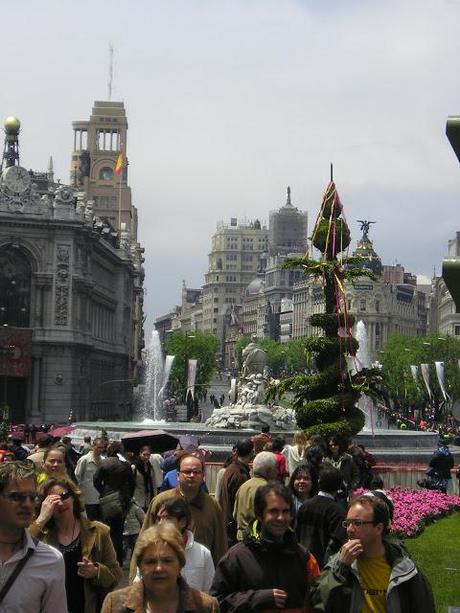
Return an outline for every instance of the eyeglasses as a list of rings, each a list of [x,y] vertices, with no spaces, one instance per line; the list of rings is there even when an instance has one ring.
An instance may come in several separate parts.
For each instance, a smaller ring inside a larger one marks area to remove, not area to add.
[[[38,495],[34,492],[16,492],[12,491],[14,492],[3,493],[0,495],[9,501],[15,503],[24,503],[29,498],[32,503],[36,503],[38,500]]]
[[[71,491],[66,491],[68,490],[64,491],[59,494],[61,501],[64,501],[71,497],[73,495]]]
[[[342,522],[342,527],[346,528],[351,525],[355,527],[360,527],[364,525],[376,524],[375,523],[375,521],[367,521],[359,519],[347,519]]]
[[[179,472],[182,474],[186,476],[201,475],[203,471],[199,470],[195,470],[191,469],[193,470],[180,470]]]

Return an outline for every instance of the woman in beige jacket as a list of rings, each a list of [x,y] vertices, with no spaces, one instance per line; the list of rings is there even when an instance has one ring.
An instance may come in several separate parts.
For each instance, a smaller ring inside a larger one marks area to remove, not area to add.
[[[107,592],[115,588],[122,575],[111,540],[109,527],[102,523],[88,520],[81,515],[82,505],[79,491],[75,483],[65,476],[58,476],[47,479],[39,489],[40,501],[39,514],[29,529],[31,535],[56,548],[63,554],[66,568],[66,586],[68,609],[74,613],[99,613],[102,601]]]

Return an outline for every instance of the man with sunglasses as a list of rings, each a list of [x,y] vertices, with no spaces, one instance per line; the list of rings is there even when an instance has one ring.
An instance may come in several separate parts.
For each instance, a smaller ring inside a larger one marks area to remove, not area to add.
[[[331,557],[313,587],[311,600],[316,612],[325,611],[329,613],[367,613],[373,611],[384,611],[388,613],[436,613],[431,587],[426,579],[408,555],[406,550],[396,542],[385,538],[390,524],[388,508],[380,498],[364,495],[356,498],[349,504],[347,516],[342,525],[346,528],[348,539],[342,546],[339,552]]]
[[[65,571],[63,557],[57,550],[39,541],[32,539],[26,529],[33,521],[36,501],[36,477],[33,463],[26,460],[21,462],[8,462],[0,464],[0,613],[66,613]]]

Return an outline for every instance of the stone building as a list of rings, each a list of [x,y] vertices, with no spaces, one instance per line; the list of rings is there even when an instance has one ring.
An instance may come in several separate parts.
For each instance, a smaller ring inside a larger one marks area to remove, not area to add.
[[[120,232],[109,218],[95,214],[95,206],[81,184],[68,186],[54,182],[51,171],[44,173],[27,172],[20,164],[18,149],[19,121],[9,117],[5,125],[6,138],[0,185],[0,300],[2,372],[0,398],[6,398],[12,422],[43,423],[66,422],[71,411],[75,419],[129,418],[132,407],[132,391],[142,347],[142,251],[129,229],[136,228],[126,220]],[[114,170],[114,159],[103,162]]]
[[[243,292],[260,268],[264,268],[268,243],[268,231],[259,220],[239,222],[236,218],[232,218],[229,224],[219,223],[216,232],[213,236],[208,269],[203,287],[202,310],[202,330],[215,335],[219,339],[221,350],[220,361],[223,367],[223,359],[225,342],[224,335],[224,319],[231,305],[241,305]]]
[[[402,266],[383,266],[367,234],[368,227],[360,240],[353,255],[359,255],[365,258],[366,266],[372,270],[377,277],[375,281],[365,277],[356,280],[353,286],[349,284],[344,285],[348,312],[355,316],[356,322],[362,320],[366,325],[370,354],[373,359],[378,359],[378,354],[392,333],[397,332],[408,335],[425,336],[427,331],[427,309],[425,293],[417,289],[415,276],[405,272]],[[320,334],[320,330],[311,326],[308,320],[312,314],[324,312],[324,300],[322,288],[314,279],[305,279],[293,286],[293,339]]]

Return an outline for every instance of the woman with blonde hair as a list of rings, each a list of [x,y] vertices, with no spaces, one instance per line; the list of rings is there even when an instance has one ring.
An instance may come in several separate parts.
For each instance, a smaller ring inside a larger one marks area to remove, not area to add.
[[[185,554],[184,543],[181,535],[171,522],[165,521],[145,530],[138,539],[135,548],[134,553],[141,576],[141,581],[124,588],[108,594],[104,601],[101,613],[126,613],[130,611],[137,613],[216,613],[220,610],[216,599],[187,585],[180,573],[185,564]]]
[[[64,449],[59,446],[52,446],[47,449],[44,454],[42,471],[37,475],[37,483],[40,484],[44,482],[48,478],[56,476],[66,476],[65,453]]]
[[[308,440],[303,430],[297,430],[294,434],[293,441],[293,445],[285,445],[282,453],[286,458],[287,464],[287,468],[289,475],[292,475],[295,469],[300,465],[305,463],[305,452],[308,446]]]
[[[80,499],[80,491],[72,480],[66,476],[58,475],[45,480],[39,488],[39,509],[37,518],[28,529],[31,535],[61,551],[65,561],[67,602],[68,610],[74,613],[98,613],[105,594],[117,585],[121,577],[122,573],[117,561],[108,526],[97,521],[90,521],[82,516],[82,503]]]

